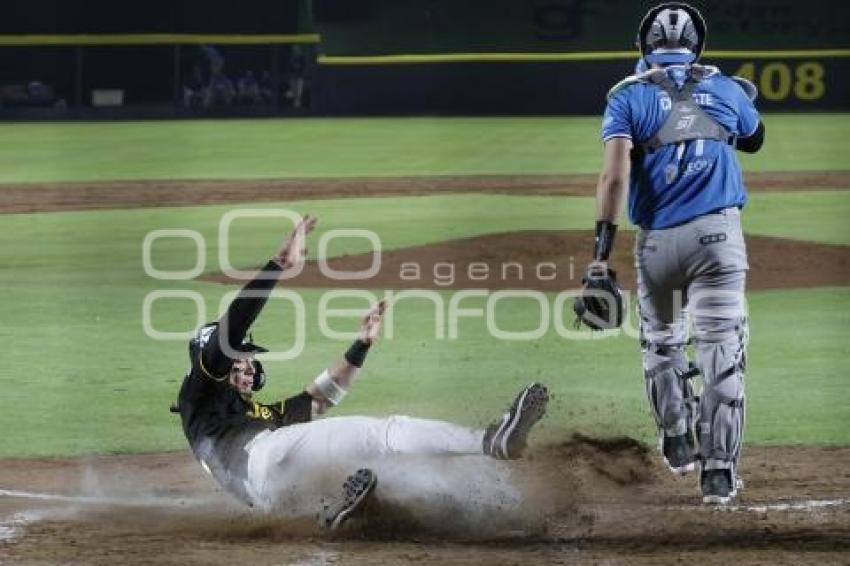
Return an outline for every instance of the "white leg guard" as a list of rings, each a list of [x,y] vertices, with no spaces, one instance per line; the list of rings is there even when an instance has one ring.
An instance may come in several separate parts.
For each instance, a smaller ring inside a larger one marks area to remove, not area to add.
[[[745,421],[744,365],[742,356],[735,354],[742,351],[737,337],[725,343],[699,345],[697,349],[700,366],[704,368],[704,388],[700,403],[698,428],[701,452],[705,469],[734,468],[739,458],[742,444]]]
[[[684,347],[666,347],[648,346],[644,351],[644,371],[647,395],[658,427],[668,436],[677,436],[685,434],[694,427],[695,399],[691,378],[695,375],[689,369]]]
[[[698,432],[704,469],[735,469],[741,452],[745,422],[745,382],[747,331],[746,317],[741,315],[735,318],[717,318],[710,320],[697,320],[697,362],[703,374],[704,386],[700,403]]]
[[[685,324],[681,317],[671,322],[659,321],[654,315],[654,309],[648,301],[644,300],[641,304],[641,343],[646,392],[660,435],[678,436],[688,433],[693,445],[693,430],[695,421],[696,403],[692,379],[696,372],[691,372],[685,349],[688,338]]]

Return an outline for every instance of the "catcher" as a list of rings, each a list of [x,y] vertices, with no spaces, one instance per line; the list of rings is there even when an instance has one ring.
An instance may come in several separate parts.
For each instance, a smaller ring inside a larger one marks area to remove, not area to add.
[[[736,150],[753,153],[762,147],[765,129],[754,106],[755,86],[741,78],[724,76],[717,68],[697,64],[706,42],[706,25],[699,11],[686,4],[673,2],[651,8],[640,24],[637,42],[646,71],[624,79],[610,90],[603,122],[604,163],[597,187],[596,237],[592,264],[588,267],[583,295],[575,301],[577,317],[593,329],[617,328],[623,319],[623,298],[615,273],[607,264],[613,246],[619,217],[628,194],[630,220],[640,228],[635,247],[638,305],[646,391],[658,427],[662,457],[671,470],[681,475],[700,467],[700,487],[704,503],[727,503],[737,495],[737,472],[745,421],[744,373],[746,366],[747,324],[744,290],[748,266],[740,212],[748,199]],[[692,318],[696,365],[689,364],[687,349]],[[696,396],[692,378],[702,374],[702,395]]]
[[[399,416],[376,418],[357,416],[316,419],[341,402],[350,389],[378,335],[387,304],[379,302],[368,311],[362,321],[359,336],[339,361],[320,373],[302,392],[277,404],[262,404],[253,400],[252,393],[262,388],[267,378],[256,354],[268,351],[245,338],[282,273],[304,261],[306,237],[316,225],[315,217],[306,216],[287,238],[279,251],[241,291],[219,321],[201,327],[189,345],[191,368],[183,380],[175,410],[181,416],[184,433],[198,461],[226,490],[250,505],[269,510],[282,507],[307,480],[324,475],[339,462],[378,460],[400,455],[441,455],[484,454],[501,460],[521,457],[529,431],[545,412],[548,396],[546,388],[538,383],[527,386],[515,400],[508,413],[485,430],[472,430],[452,423]],[[361,467],[344,481],[342,495],[319,513],[323,527],[336,529],[361,507],[378,485],[374,471]]]

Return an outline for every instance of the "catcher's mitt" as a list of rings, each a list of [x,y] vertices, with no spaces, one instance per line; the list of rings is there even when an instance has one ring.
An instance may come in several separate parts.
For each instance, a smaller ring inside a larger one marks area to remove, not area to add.
[[[594,262],[589,265],[584,279],[582,292],[575,300],[573,309],[577,317],[576,322],[577,327],[582,323],[594,330],[606,330],[618,328],[623,323],[624,303],[622,290],[616,278],[616,272],[611,269],[603,262]]]

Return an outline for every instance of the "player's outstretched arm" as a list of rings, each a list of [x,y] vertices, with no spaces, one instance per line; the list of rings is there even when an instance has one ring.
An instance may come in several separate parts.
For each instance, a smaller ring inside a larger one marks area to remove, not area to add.
[[[375,304],[364,316],[362,320],[358,337],[345,353],[343,358],[330,367],[317,377],[311,384],[307,386],[306,391],[313,399],[314,414],[322,414],[330,407],[338,404],[353,384],[363,364],[370,347],[377,341],[383,317],[387,307],[387,302],[382,300]]]
[[[231,356],[226,353],[236,350],[243,341],[248,331],[264,307],[272,290],[277,283],[283,271],[295,268],[301,264],[306,256],[306,237],[315,227],[318,218],[306,215],[285,238],[280,248],[251,281],[246,284],[231,304],[203,349],[203,358],[204,368],[215,377],[221,377],[230,369]]]
[[[318,220],[318,218],[309,214],[304,216],[291,232],[285,239],[281,247],[272,259],[283,269],[289,269],[297,266],[303,263],[306,257],[307,252],[306,245],[306,236],[313,231]]]

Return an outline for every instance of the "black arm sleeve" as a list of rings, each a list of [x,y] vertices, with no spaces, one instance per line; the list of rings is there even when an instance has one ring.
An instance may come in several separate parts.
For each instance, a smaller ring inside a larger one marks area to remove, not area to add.
[[[763,145],[765,133],[765,128],[763,122],[760,121],[755,132],[750,136],[737,138],[735,145],[736,149],[748,153],[756,153]]]
[[[201,356],[204,371],[216,378],[221,378],[230,368],[233,359],[225,355],[223,348],[224,344],[231,350],[236,349],[241,344],[250,328],[264,307],[271,292],[278,280],[281,268],[275,261],[269,261],[252,281],[245,285],[237,297],[233,301],[203,348]],[[220,334],[225,331],[225,335]]]

